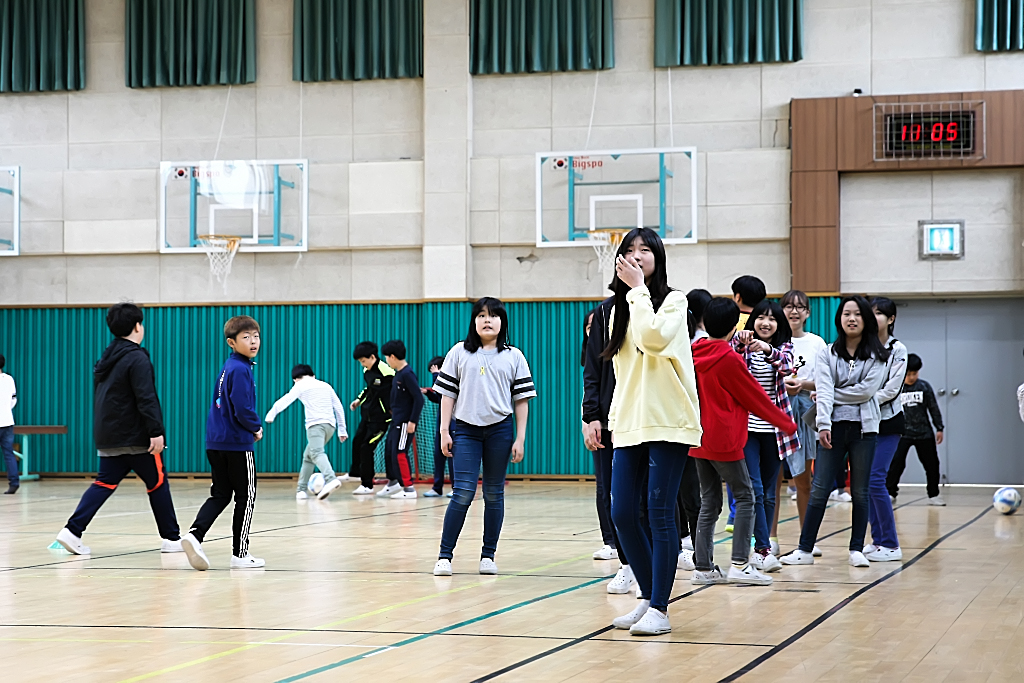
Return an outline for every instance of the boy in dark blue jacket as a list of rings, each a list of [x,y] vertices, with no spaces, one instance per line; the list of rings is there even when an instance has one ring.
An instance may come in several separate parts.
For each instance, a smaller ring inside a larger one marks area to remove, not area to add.
[[[234,496],[233,537],[231,568],[256,568],[265,566],[264,560],[251,556],[248,551],[249,534],[256,494],[256,477],[253,447],[263,436],[261,420],[256,410],[255,387],[252,367],[260,346],[260,327],[252,317],[236,316],[228,320],[224,328],[225,337],[232,352],[219,374],[206,424],[206,447],[212,475],[211,495],[202,506],[188,533],[182,539],[182,546],[193,568],[201,571],[210,568],[210,563],[201,545],[206,533]]]
[[[388,496],[394,499],[414,499],[418,496],[413,484],[412,469],[408,453],[425,400],[414,371],[406,361],[406,348],[402,340],[392,340],[382,345],[381,352],[387,363],[396,373],[392,381],[391,404],[392,420],[386,443],[386,456],[392,459],[400,478],[400,484],[386,486],[378,496]]]

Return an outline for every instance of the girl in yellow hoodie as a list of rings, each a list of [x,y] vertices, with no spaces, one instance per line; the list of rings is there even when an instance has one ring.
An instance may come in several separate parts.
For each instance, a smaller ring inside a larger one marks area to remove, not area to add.
[[[666,609],[675,574],[679,538],[674,515],[677,495],[689,447],[700,446],[701,428],[695,375],[690,349],[690,328],[685,294],[668,288],[664,245],[655,231],[638,227],[624,237],[616,256],[616,275],[611,285],[616,297],[610,339],[603,355],[613,361],[616,383],[609,416],[609,429],[613,433],[612,518],[643,595],[635,610],[614,620],[613,625],[637,635],[657,635],[671,631]],[[640,523],[640,499],[645,494],[652,539],[645,534]]]

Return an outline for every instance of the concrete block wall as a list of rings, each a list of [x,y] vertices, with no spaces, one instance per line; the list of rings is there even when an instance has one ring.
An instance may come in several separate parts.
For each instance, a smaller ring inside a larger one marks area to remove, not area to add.
[[[258,78],[255,84],[230,89],[221,87],[130,90],[123,85],[123,1],[87,0],[88,88],[82,92],[0,96],[0,165],[21,165],[23,197],[22,257],[0,259],[0,304],[87,304],[129,298],[142,302],[418,300],[496,295],[511,299],[592,297],[601,294],[605,279],[590,248],[538,249],[534,244],[534,154],[542,150],[696,145],[699,171],[699,244],[670,248],[671,282],[679,288],[702,286],[723,294],[736,274],[758,273],[775,293],[789,285],[789,103],[792,98],[843,95],[857,88],[877,94],[1024,88],[1024,54],[984,55],[973,50],[974,2],[964,0],[806,0],[804,60],[795,64],[653,69],[653,0],[615,0],[616,68],[598,72],[469,77],[466,0],[431,0],[425,5],[423,79],[299,85],[291,80],[292,0],[258,0]],[[1021,291],[1020,211],[998,220],[977,216],[977,191],[1006,207],[1014,181],[1005,173],[904,174],[844,182],[844,288],[901,293]],[[309,157],[309,253],[238,255],[226,292],[210,279],[205,256],[157,253],[157,169],[161,160],[207,159]],[[935,186],[948,184],[946,217],[970,214],[968,259],[960,269],[921,263],[906,249],[877,253],[885,267],[873,267],[872,254],[854,247],[866,231],[902,230],[937,211]],[[867,209],[862,207],[901,195],[919,198],[920,211]]]

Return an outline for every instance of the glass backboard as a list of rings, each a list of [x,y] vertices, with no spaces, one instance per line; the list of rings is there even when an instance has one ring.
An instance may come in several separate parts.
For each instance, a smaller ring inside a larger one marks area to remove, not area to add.
[[[21,197],[20,184],[20,167],[0,167],[0,256],[17,256],[20,252],[19,244],[20,232],[20,201]]]

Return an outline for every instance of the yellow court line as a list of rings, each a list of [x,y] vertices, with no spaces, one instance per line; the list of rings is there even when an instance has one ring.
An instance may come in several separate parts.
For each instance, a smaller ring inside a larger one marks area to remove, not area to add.
[[[405,601],[357,615],[338,620],[309,629],[297,630],[257,644],[246,645],[151,672],[120,681],[119,683],[133,683],[180,670],[259,647],[266,644],[274,644],[300,635],[319,631],[416,604],[440,597],[479,587],[486,584],[477,583],[470,585],[451,589]],[[490,585],[496,581],[505,580],[548,569],[573,562],[591,558],[591,553],[582,555],[510,575],[500,575],[486,585]]]

